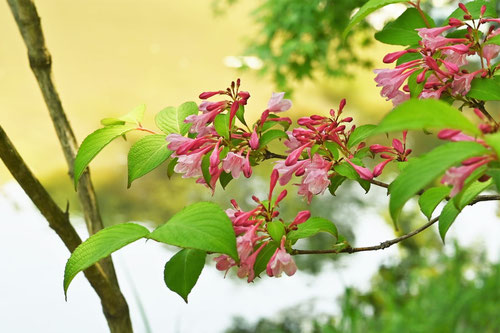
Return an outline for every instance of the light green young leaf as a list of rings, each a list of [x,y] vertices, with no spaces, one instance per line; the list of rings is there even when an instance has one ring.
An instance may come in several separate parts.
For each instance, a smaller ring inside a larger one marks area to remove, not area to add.
[[[351,19],[348,25],[343,33],[343,38],[345,39],[352,28],[363,20],[367,16],[373,12],[381,8],[390,4],[396,3],[407,2],[407,0],[370,0],[364,4],[356,13]]]
[[[116,118],[104,118],[102,119],[101,119],[100,123],[104,126],[120,125],[124,125],[126,122],[120,119]]]
[[[97,154],[108,144],[115,139],[136,128],[136,126],[131,124],[127,124],[125,125],[118,125],[108,126],[97,130],[85,138],[78,151],[74,163],[74,186],[76,187],[81,176],[88,165]]]
[[[272,129],[262,134],[261,138],[259,140],[259,144],[260,148],[264,147],[274,140],[279,139],[284,139],[288,140],[288,135],[285,131],[274,129]]]
[[[188,303],[188,295],[196,284],[205,264],[206,252],[194,249],[183,249],[177,253],[166,263],[164,271],[164,280],[168,288],[183,298],[186,303]]]
[[[493,134],[484,135],[486,136],[484,138],[487,144],[492,147],[496,154],[500,157],[500,133],[495,133]]]
[[[132,223],[124,223],[105,228],[90,237],[76,248],[68,260],[65,268],[64,279],[64,291],[66,296],[68,287],[75,276],[80,272],[91,266],[112,253],[133,242],[141,238],[146,237],[149,233],[148,229],[140,225]]]
[[[337,241],[338,235],[337,229],[334,223],[326,219],[319,217],[310,217],[306,222],[302,223],[297,226],[297,230],[290,231],[287,235],[287,239],[295,243],[298,239],[310,237],[320,232],[325,232],[329,233],[334,236]]]
[[[226,254],[239,261],[236,246],[236,237],[230,219],[226,214],[218,205],[208,202],[199,202],[188,206],[173,216],[168,222],[154,230],[148,237],[160,242],[185,248],[192,248],[210,252]]]
[[[279,221],[274,221],[272,222],[268,222],[266,226],[269,234],[273,240],[279,243],[281,240],[285,232],[285,227],[283,223]]]
[[[162,110],[156,115],[155,120],[157,125],[164,133],[169,134],[177,133],[178,134],[185,135],[188,131],[191,125],[191,124],[184,122],[186,118],[191,115],[198,115],[198,106],[193,102],[186,102],[177,108],[173,107],[168,107]]]
[[[125,115],[117,119],[127,122],[136,124],[140,124],[142,122],[146,108],[146,104],[142,104],[133,109],[132,111]]]
[[[470,90],[467,96],[473,98],[481,100],[486,101],[500,100],[500,76],[494,76],[491,78],[476,78],[472,81]]]
[[[371,135],[371,134],[377,126],[372,124],[368,124],[366,125],[362,125],[358,127],[356,127],[352,134],[350,136],[348,142],[348,148],[354,147],[355,146],[360,143]]]
[[[395,224],[405,203],[419,191],[430,184],[432,181],[444,173],[447,169],[468,158],[486,153],[487,151],[483,146],[475,142],[464,142],[451,142],[438,147],[430,152],[415,159],[409,161],[407,166],[393,182],[389,185],[390,201],[389,206],[391,216]]]
[[[219,114],[215,117],[214,122],[214,127],[218,134],[227,139],[229,138],[229,114]]]
[[[167,149],[168,144],[165,139],[167,136],[155,134],[156,135],[149,135],[142,138],[131,147],[128,156],[128,187],[130,187],[132,182],[136,179],[148,173],[157,167],[167,159],[173,152]]]
[[[418,201],[421,210],[424,215],[430,220],[433,212],[440,202],[446,198],[449,194],[452,188],[445,186],[440,186],[438,187],[434,187],[427,190],[421,195]]]
[[[397,107],[386,116],[372,133],[372,135],[388,132],[408,130],[433,129],[439,130],[444,129],[456,129],[479,136],[480,132],[476,126],[472,123],[457,109],[442,101],[433,99],[412,99],[403,103]]]
[[[394,21],[387,24],[385,26],[382,30],[376,33],[374,37],[379,41],[387,44],[398,45],[412,45],[417,44],[422,39],[418,36],[418,32],[414,29],[421,28],[425,28],[426,24],[416,8],[409,8]],[[432,19],[426,15],[427,21],[433,27],[435,25]]]

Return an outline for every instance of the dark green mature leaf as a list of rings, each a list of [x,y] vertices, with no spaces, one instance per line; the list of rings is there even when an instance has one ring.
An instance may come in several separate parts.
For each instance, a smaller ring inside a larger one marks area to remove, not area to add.
[[[352,180],[356,180],[359,179],[359,176],[352,166],[345,162],[334,166],[334,170],[340,175]]]
[[[117,119],[127,122],[136,124],[140,124],[142,122],[144,115],[146,107],[143,103],[132,110],[132,111],[125,115]]]
[[[353,132],[350,136],[348,142],[348,148],[354,147],[355,146],[360,143],[371,135],[371,134],[377,126],[370,124],[366,124],[368,125],[363,125],[355,128]]]
[[[168,288],[176,293],[183,298],[186,303],[188,303],[188,295],[196,284],[205,264],[206,252],[194,249],[183,249],[177,253],[166,263],[164,271],[164,280]]]
[[[128,188],[134,180],[148,173],[157,167],[167,159],[173,152],[167,149],[168,144],[165,139],[166,135],[149,135],[136,142],[130,149],[128,156]]]
[[[497,17],[495,7],[493,3],[489,1],[479,0],[464,3],[466,7],[474,20],[480,17],[481,6],[486,5],[486,11],[484,17],[493,17],[493,18]],[[448,22],[449,18],[455,18],[463,20],[465,13],[459,8],[455,9],[445,21]]]
[[[461,211],[474,199],[483,191],[489,187],[492,183],[491,179],[486,182],[481,182],[475,181],[470,184],[463,189],[460,194],[456,196],[446,204],[439,218],[439,229],[440,235],[444,243],[446,234],[449,229]]]
[[[327,149],[332,155],[335,160],[338,160],[340,156],[339,151],[340,146],[337,144],[331,141],[328,141],[324,142],[324,144]]]
[[[173,216],[168,222],[154,230],[148,237],[160,242],[185,248],[190,248],[202,250],[209,252],[222,253],[231,256],[233,259],[238,260],[238,254],[236,248],[236,237],[230,219],[226,214],[218,205],[208,202],[201,202],[188,206]]]
[[[346,177],[339,175],[335,175],[334,177],[330,178],[330,184],[328,188],[330,193],[333,195],[335,195],[335,193],[338,188],[346,179]]]
[[[214,121],[214,125],[215,129],[219,135],[227,139],[229,138],[229,114],[219,114],[215,117]]]
[[[372,135],[394,131],[429,129],[457,129],[469,133],[479,135],[480,132],[473,123],[470,122],[460,111],[444,102],[433,99],[412,99],[403,103],[397,107],[385,117],[378,126],[372,133]]]
[[[450,167],[468,158],[486,153],[487,151],[483,146],[475,142],[451,142],[436,148],[430,152],[415,159],[409,161],[407,166],[393,182],[389,185],[390,198],[390,202],[389,206],[392,219],[396,223],[401,210],[407,201],[419,191],[445,172]]]
[[[202,171],[202,174],[206,184],[210,184],[211,179],[211,175],[209,171],[210,161],[210,154],[205,154],[202,159],[201,167]]]
[[[272,241],[271,241],[258,253],[254,266],[254,270],[255,276],[257,276],[265,270],[268,263],[274,253],[279,246],[279,243]]]
[[[351,19],[348,25],[345,29],[343,33],[343,38],[345,39],[352,28],[363,20],[367,16],[373,12],[381,8],[390,4],[396,3],[407,2],[406,0],[370,0],[362,6],[359,10]]]
[[[334,236],[337,241],[338,235],[337,229],[334,223],[326,219],[319,217],[310,217],[306,222],[302,223],[297,226],[297,230],[290,231],[287,235],[287,239],[293,242],[297,241],[298,239],[310,237],[320,232],[325,232],[329,233]]]
[[[491,78],[476,78],[472,81],[470,90],[467,96],[470,97],[485,101],[500,100],[500,76],[494,76]]]
[[[276,125],[280,125],[286,132],[290,126],[290,125],[288,122],[284,121],[270,121],[269,119],[275,119],[280,117],[274,114],[270,114],[268,117],[268,120],[263,124],[261,129],[263,133],[264,132],[273,127]]]
[[[282,237],[285,233],[285,227],[283,223],[279,221],[274,221],[272,222],[268,222],[266,226],[269,234],[272,238],[275,241],[279,243],[281,241]]]
[[[118,125],[108,126],[97,130],[85,138],[79,149],[74,162],[74,186],[76,187],[81,176],[88,165],[97,154],[108,144],[115,139],[136,128],[136,126],[131,124],[127,124],[125,125]]]
[[[68,260],[65,268],[64,281],[64,291],[66,296],[68,287],[75,276],[80,272],[91,266],[112,253],[133,242],[141,238],[146,237],[149,233],[148,229],[140,225],[132,223],[124,223],[105,228],[90,237],[76,248]]]
[[[223,171],[220,176],[219,179],[221,185],[224,190],[226,187],[233,178],[231,173],[226,173],[228,172]]]
[[[421,28],[426,28],[426,23],[416,8],[409,8],[400,16],[396,20],[385,25],[385,27],[374,35],[377,40],[386,44],[399,45],[410,45],[417,44],[422,39],[418,36],[418,32],[414,29]],[[432,27],[435,25],[432,19],[427,15],[427,20]]]
[[[239,105],[239,107],[236,113],[236,117],[245,125],[247,125],[247,124],[244,118],[245,109],[244,105]]]
[[[174,169],[177,163],[178,159],[179,158],[174,158],[168,163],[167,170],[167,175],[169,179],[170,179],[175,172]]]
[[[500,169],[495,168],[493,169],[488,169],[487,173],[492,179],[495,184],[497,192],[500,192]]]
[[[452,189],[447,186],[440,186],[438,187],[430,188],[423,193],[418,200],[420,208],[423,214],[430,220],[433,212],[440,202],[446,198],[449,194]]]
[[[263,133],[259,140],[259,144],[260,148],[264,147],[274,140],[279,139],[284,139],[288,140],[288,135],[285,131],[274,129],[270,130],[266,131],[268,132]]]
[[[497,35],[487,40],[486,41],[484,44],[491,44],[500,45],[500,35]]]
[[[410,75],[408,79],[408,85],[410,92],[410,96],[413,98],[418,98],[421,92],[423,91],[425,80],[420,83],[417,83],[417,77],[422,71],[423,70],[419,70]],[[426,79],[429,77],[431,71],[427,71],[425,75]]]
[[[186,118],[191,115],[198,115],[198,106],[193,102],[186,102],[177,108],[173,107],[168,107],[162,110],[156,115],[155,120],[157,125],[164,133],[169,134],[177,133],[178,134],[185,135],[188,131],[191,125],[191,124],[184,122]]]

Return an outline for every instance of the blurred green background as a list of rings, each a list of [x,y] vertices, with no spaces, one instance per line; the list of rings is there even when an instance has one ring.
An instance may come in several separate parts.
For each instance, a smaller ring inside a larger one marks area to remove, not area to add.
[[[293,120],[312,113],[325,114],[343,98],[348,100],[347,110],[360,124],[375,123],[392,107],[380,97],[371,69],[386,67],[380,62],[384,54],[398,49],[374,41],[371,37],[376,27],[403,11],[401,5],[388,7],[362,25],[346,46],[338,38],[352,10],[365,2],[361,0],[297,1],[287,0],[251,1],[170,1],[148,0],[70,1],[54,0],[37,2],[48,47],[52,55],[55,81],[65,109],[79,141],[100,126],[99,119],[122,115],[143,102],[147,105],[144,127],[154,127],[153,117],[162,108],[195,100],[201,91],[224,89],[234,78],[241,77],[243,88],[252,94],[247,109],[251,122],[265,109],[270,93],[284,88],[293,93],[294,108],[287,113]],[[255,323],[236,318],[230,332],[500,332],[500,323],[497,315],[500,281],[500,267],[486,258],[481,247],[465,250],[458,243],[446,253],[434,233],[430,232],[406,243],[400,248],[399,257],[380,267],[368,291],[349,287],[337,302],[339,310],[334,314],[308,310],[307,304],[284,304],[283,314],[275,318],[264,318]],[[78,215],[78,206],[57,139],[37,85],[28,65],[25,47],[6,3],[0,2],[0,105],[2,125],[30,167],[63,207],[68,199],[73,214]],[[250,195],[266,193],[270,164],[257,168],[251,182],[242,179],[231,182],[226,193],[219,188],[214,197],[204,188],[178,176],[167,180],[165,165],[135,182],[130,189],[126,189],[126,164],[128,148],[139,136],[131,135],[128,141],[117,141],[106,148],[90,165],[106,225],[131,221],[162,223],[185,205],[200,200],[213,200],[226,207],[230,198],[244,203]],[[368,208],[386,218],[385,201],[372,200],[368,205],[356,184],[345,184],[335,198],[328,195],[313,200],[312,214],[332,218],[350,241],[355,242],[354,230],[361,211]],[[326,262],[336,262],[336,256],[297,257],[300,269],[319,275]],[[285,217],[293,217],[298,210],[307,209],[304,202],[290,194],[281,211]],[[422,216],[409,212],[402,232],[422,223]],[[313,248],[325,247],[329,240],[318,237],[301,246]],[[0,163],[0,186],[13,181],[4,165]],[[417,151],[436,143],[422,135],[412,139],[420,142]],[[446,6],[451,1],[433,1],[435,5]],[[246,49],[253,58],[242,57]]]

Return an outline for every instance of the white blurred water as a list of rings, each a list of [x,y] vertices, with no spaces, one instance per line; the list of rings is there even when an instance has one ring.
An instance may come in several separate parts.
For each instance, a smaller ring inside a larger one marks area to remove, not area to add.
[[[241,280],[224,278],[222,273],[207,264],[189,299],[189,304],[185,304],[181,298],[165,287],[163,280],[163,266],[173,253],[160,244],[140,240],[113,255],[121,286],[130,306],[135,332],[149,332],[140,314],[140,301],[152,332],[221,332],[230,325],[234,316],[240,316],[251,322],[263,316],[273,318],[281,312],[302,304],[311,307],[311,313],[334,313],[339,311],[334,300],[342,294],[346,286],[354,286],[366,290],[373,275],[383,262],[397,260],[397,248],[393,247],[382,251],[345,255],[339,264],[326,266],[320,275],[314,276],[299,271],[295,276],[278,279],[265,277],[253,285]],[[0,259],[2,263],[2,273],[0,277],[0,332],[107,332],[107,325],[101,312],[99,300],[81,273],[76,277],[69,288],[68,302],[64,301],[62,282],[64,266],[69,254],[65,247],[21,190],[15,183],[9,183],[0,188]],[[500,244],[497,240],[500,230],[500,225],[495,215],[496,203],[484,203],[466,209],[450,231],[450,239],[457,238],[462,245],[469,246],[484,243],[490,260],[498,260]],[[370,208],[361,218],[355,229],[358,245],[372,245],[393,237],[392,229]],[[82,221],[74,220],[78,231],[85,239],[86,233]]]

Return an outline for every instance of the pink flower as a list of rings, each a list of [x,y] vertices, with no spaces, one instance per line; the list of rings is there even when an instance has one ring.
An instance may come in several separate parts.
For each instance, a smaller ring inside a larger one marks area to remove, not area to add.
[[[305,165],[309,163],[311,163],[307,160],[302,160],[291,166],[287,166],[285,165],[285,161],[280,161],[276,162],[276,165],[274,169],[279,171],[280,176],[279,181],[280,185],[284,186],[285,185],[290,181],[292,177],[295,173],[300,173],[302,170],[302,174],[305,170]]]
[[[259,148],[259,140],[258,135],[256,129],[253,130],[255,131],[253,131],[249,141],[249,144],[252,149],[255,150]]]
[[[251,282],[253,281],[255,277],[254,266],[257,256],[259,253],[267,243],[263,243],[259,248],[243,261],[240,262],[240,266],[237,273],[238,277],[242,278],[246,276],[248,277],[246,282]]]
[[[270,99],[268,103],[268,110],[271,112],[281,112],[289,110],[292,106],[292,104],[291,100],[287,99],[283,99],[283,98],[285,94],[284,92],[279,92],[281,93],[272,93],[272,97]]]
[[[168,146],[166,147],[170,150],[175,151],[182,146],[182,145],[192,141],[195,139],[188,138],[183,136],[179,134],[170,134],[166,137],[166,141],[169,142]]]
[[[399,96],[402,92],[399,91],[399,89],[404,82],[413,72],[417,70],[416,68],[406,71],[408,67],[398,67],[394,69],[375,69],[374,73],[378,75],[374,78],[377,83],[377,86],[382,86],[381,96],[385,97],[389,100]],[[401,99],[401,97],[398,98]]]
[[[468,62],[466,58],[467,57],[467,53],[459,53],[455,52],[452,50],[443,50],[442,53],[446,55],[445,61],[452,63],[453,63],[459,67],[460,67],[464,66],[468,64]]]
[[[229,173],[230,172],[231,173],[233,178],[238,178],[246,163],[245,158],[241,154],[237,154],[232,152],[229,152],[225,158],[223,160],[222,168],[223,168],[225,172]]]
[[[441,183],[447,185],[453,185],[452,189],[450,193],[450,197],[453,197],[459,193],[462,189],[466,180],[472,173],[475,170],[481,166],[488,163],[489,159],[485,156],[484,158],[475,163],[458,167],[452,167],[446,171],[445,175],[442,178]]]
[[[304,176],[302,180],[302,184],[307,184],[307,190],[314,195],[322,194],[330,184],[330,181],[328,177],[328,173],[331,167],[331,163],[323,159],[320,154],[315,154],[312,159],[311,163],[306,166]]]
[[[479,70],[471,73],[465,74],[456,74],[454,75],[454,79],[451,85],[453,94],[455,94],[466,95],[470,90],[471,86],[471,82],[477,74],[478,74],[484,70],[481,69]]]
[[[282,272],[284,272],[289,276],[294,275],[297,270],[297,267],[291,255],[287,253],[284,247],[285,237],[282,237],[280,248],[277,249],[267,264],[266,271],[269,277],[281,277]]]
[[[294,165],[297,162],[301,155],[304,149],[309,147],[313,145],[313,142],[309,142],[299,147],[289,154],[289,155],[285,160],[285,165],[288,166]]]
[[[491,60],[495,58],[499,55],[500,51],[500,45],[490,44],[483,46],[483,56],[487,61],[488,66],[490,66]]]
[[[397,91],[395,95],[392,99],[391,101],[392,101],[394,107],[410,99],[410,94],[404,93],[400,91]]]
[[[187,123],[192,123],[192,125],[189,131],[192,133],[198,133],[204,131],[206,126],[214,120],[215,118],[220,112],[219,110],[215,110],[199,115],[191,115],[187,117],[186,118],[184,122]]]
[[[178,173],[184,173],[183,178],[194,177],[199,177],[203,175],[201,165],[202,159],[207,151],[206,149],[203,149],[198,152],[187,155],[178,156],[178,161],[173,170]]]
[[[359,166],[353,163],[348,159],[345,160],[354,168],[354,170],[357,172],[361,179],[370,180],[373,178],[373,173],[367,168]]]
[[[213,259],[216,261],[216,269],[222,271],[226,271],[226,273],[232,267],[236,265],[236,262],[230,257],[226,255],[221,255]]]

